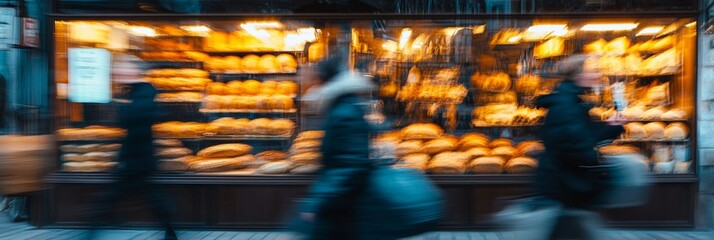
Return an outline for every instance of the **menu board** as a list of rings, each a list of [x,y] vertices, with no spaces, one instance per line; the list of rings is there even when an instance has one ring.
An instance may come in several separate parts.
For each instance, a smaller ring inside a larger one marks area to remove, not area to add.
[[[70,48],[68,53],[69,63],[69,98],[70,102],[85,103],[109,103],[111,100],[111,83],[110,79],[111,75],[111,54],[107,49],[93,48]]]

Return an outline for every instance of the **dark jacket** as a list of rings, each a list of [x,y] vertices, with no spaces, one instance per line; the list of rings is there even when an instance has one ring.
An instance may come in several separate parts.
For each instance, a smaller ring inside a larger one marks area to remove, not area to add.
[[[361,104],[363,100],[358,96],[361,92],[371,89],[371,84],[365,79],[349,73],[338,74],[335,80],[331,81],[320,91],[317,104],[321,106],[327,116],[327,120],[324,127],[325,132],[321,149],[323,155],[322,162],[323,167],[316,181],[310,189],[307,197],[299,209],[300,212],[317,214],[315,222],[296,230],[305,232],[309,235],[308,239],[370,239],[364,231],[360,228],[355,220],[360,212],[361,206],[357,203],[362,195],[366,179],[373,166],[369,158],[369,138],[370,126],[364,118],[365,111]]]
[[[571,81],[565,80],[552,93],[542,97],[537,100],[538,107],[548,108],[548,113],[540,133],[546,149],[544,154],[539,161],[539,165],[536,174],[536,191],[545,196],[559,201],[568,207],[581,208],[588,208],[591,202],[600,190],[597,174],[583,166],[594,166],[599,165],[595,148],[597,143],[604,140],[615,138],[623,132],[623,126],[610,126],[592,121],[587,113],[590,107],[578,96],[584,92]]]
[[[154,149],[152,131],[152,126],[155,122],[157,108],[154,100],[157,90],[149,83],[140,82],[131,84],[131,89],[128,95],[128,99],[132,102],[119,107],[119,115],[121,127],[127,130],[127,135],[123,141],[119,154],[119,161],[120,163],[119,174],[149,174],[155,171],[157,162],[154,156]]]

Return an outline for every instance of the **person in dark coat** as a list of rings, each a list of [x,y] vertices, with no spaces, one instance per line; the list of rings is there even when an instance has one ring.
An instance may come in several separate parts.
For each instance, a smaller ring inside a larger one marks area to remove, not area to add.
[[[371,127],[364,118],[365,113],[362,94],[369,93],[374,87],[373,83],[358,74],[350,71],[346,68],[347,64],[338,57],[334,57],[319,63],[319,78],[322,83],[318,91],[314,89],[303,98],[324,113],[327,119],[324,126],[325,133],[321,147],[323,168],[320,172],[316,182],[310,188],[307,197],[299,208],[300,216],[303,223],[300,229],[293,229],[305,234],[306,239],[380,239],[378,235],[370,235],[368,229],[360,228],[358,218],[362,206],[358,202],[364,192],[367,178],[373,166],[369,156],[369,134]]]
[[[597,143],[608,139],[614,139],[623,132],[622,121],[617,115],[603,123],[593,122],[588,113],[591,106],[583,101],[580,97],[586,90],[600,84],[601,74],[592,69],[588,69],[585,63],[589,56],[585,55],[577,55],[567,58],[558,64],[559,71],[565,76],[565,80],[560,83],[551,94],[539,98],[536,103],[538,107],[547,108],[548,112],[540,133],[545,147],[545,152],[539,161],[539,165],[536,174],[536,192],[547,198],[560,202],[567,209],[592,210],[595,198],[601,190],[597,174],[589,168],[599,165],[596,149]]]
[[[97,215],[95,215],[96,222],[100,222],[102,215],[106,214],[115,207],[120,198],[135,195],[145,196],[156,216],[161,222],[166,232],[164,239],[177,239],[175,232],[171,223],[171,211],[169,207],[168,200],[162,188],[156,184],[151,182],[151,178],[157,171],[158,162],[154,154],[152,126],[156,121],[159,109],[154,101],[157,91],[151,84],[140,79],[140,75],[131,76],[137,69],[136,63],[130,62],[118,64],[114,67],[127,69],[124,76],[115,76],[115,81],[125,84],[130,88],[127,97],[128,103],[122,105],[119,109],[120,126],[126,130],[127,134],[123,141],[118,156],[119,165],[115,171],[116,181],[107,194],[100,197],[98,204]],[[89,238],[93,238],[93,233],[90,233]]]

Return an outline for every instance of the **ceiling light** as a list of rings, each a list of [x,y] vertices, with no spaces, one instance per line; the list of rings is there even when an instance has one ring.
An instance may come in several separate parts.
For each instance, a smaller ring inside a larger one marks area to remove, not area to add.
[[[526,32],[539,33],[545,33],[547,34],[552,32],[565,30],[567,33],[567,29],[565,24],[551,24],[549,25],[534,25],[530,27],[526,30]]]
[[[208,27],[204,25],[190,25],[188,26],[181,26],[180,28],[184,30],[189,32],[201,34],[205,34],[211,31],[212,30]]]
[[[508,40],[509,43],[517,43],[523,38],[519,35],[511,37]]]
[[[581,29],[583,31],[623,31],[635,29],[638,25],[637,23],[611,23],[609,24],[588,24],[584,25]]]
[[[133,35],[138,36],[149,37],[153,37],[157,36],[157,34],[155,30],[149,27],[137,26],[133,26],[129,27],[129,32]]]
[[[658,33],[664,29],[664,26],[650,26],[652,27],[648,27],[644,28],[637,33],[636,36],[649,36],[654,35]]]

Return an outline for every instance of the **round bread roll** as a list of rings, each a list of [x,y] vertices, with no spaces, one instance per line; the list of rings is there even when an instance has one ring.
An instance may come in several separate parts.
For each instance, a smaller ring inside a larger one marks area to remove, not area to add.
[[[498,147],[491,150],[490,155],[492,156],[496,156],[500,157],[504,159],[510,159],[518,155],[518,151],[516,148],[509,146],[501,146],[503,147]]]
[[[663,114],[662,114],[661,118],[664,120],[681,120],[686,119],[686,113],[684,110],[680,109],[671,109]]]
[[[402,157],[400,162],[396,164],[400,168],[409,168],[416,169],[422,171],[426,170],[428,163],[431,158],[431,156],[427,154],[421,153],[418,153],[414,154],[410,154],[403,157]]]
[[[298,66],[298,64],[296,60],[292,55],[288,54],[279,54],[275,59],[275,63],[280,72],[292,72],[296,70]]]
[[[221,95],[241,95],[244,93],[243,90],[243,82],[238,80],[232,80],[234,81],[229,81],[228,83],[223,85],[223,87],[217,87],[220,89],[213,89],[216,91],[223,91]]]
[[[511,140],[509,139],[501,138],[493,140],[489,143],[489,147],[492,148],[502,147],[507,146],[513,146],[513,144]]]
[[[665,128],[664,133],[664,134],[667,139],[678,140],[682,140],[687,138],[688,136],[689,129],[685,124],[681,123],[671,123]]]
[[[622,114],[623,114],[624,118],[632,120],[641,120],[644,114],[644,109],[641,107],[629,107],[625,109]]]
[[[434,155],[442,152],[451,151],[455,150],[457,148],[458,140],[452,137],[441,137],[427,142],[423,145],[423,149],[426,153]]]
[[[635,122],[631,122],[633,123],[628,123],[624,125],[625,131],[627,138],[636,140],[645,138],[646,135],[644,125],[641,123]]]
[[[666,126],[664,123],[660,122],[652,122],[644,125],[645,133],[646,137],[652,139],[661,139],[665,137],[664,132],[664,130]]]
[[[222,144],[209,147],[199,151],[196,155],[200,157],[211,158],[224,158],[240,156],[248,154],[252,151],[252,147],[249,145],[237,143],[230,144]]]
[[[257,72],[258,70],[258,66],[261,58],[259,56],[252,54],[248,54],[250,55],[247,55],[241,59],[241,67],[243,71],[248,72]]]
[[[288,153],[283,151],[271,150],[267,150],[269,151],[264,151],[259,153],[255,155],[256,159],[263,160],[271,161],[271,162],[275,161],[284,160],[288,158]]]
[[[518,157],[512,159],[507,162],[505,168],[507,173],[514,174],[520,174],[533,173],[536,169],[538,164],[536,160],[528,157]]]
[[[423,142],[420,140],[408,140],[397,145],[395,149],[395,155],[398,157],[409,155],[409,154],[422,153]]]
[[[654,108],[649,109],[642,114],[642,118],[646,120],[661,119],[665,112],[665,109],[662,107],[656,107]]]
[[[313,164],[306,164],[302,165],[299,165],[293,168],[288,172],[291,174],[299,175],[308,174],[314,174],[318,172],[322,167],[321,165]]]
[[[520,143],[515,147],[517,148],[519,157],[520,156],[524,156],[535,157],[541,154],[545,151],[545,148],[543,144],[537,141],[525,141]]]
[[[319,131],[311,130],[309,131],[304,131],[299,133],[294,141],[295,142],[297,142],[309,140],[321,140],[324,135],[324,131]]]
[[[269,54],[264,54],[266,55],[261,56],[258,65],[258,69],[256,69],[260,72],[267,72],[271,73],[273,72],[277,72],[277,68],[275,60],[277,58],[273,55]]]
[[[636,154],[640,152],[639,148],[636,147],[631,145],[609,145],[598,148],[598,152],[602,155],[619,155],[632,154]]]
[[[471,155],[463,152],[443,152],[436,155],[431,159],[433,160],[444,159],[448,159],[455,160],[461,162],[465,164],[467,162],[471,160]]]
[[[243,61],[240,57],[236,56],[228,56],[224,57],[221,63],[224,70],[237,71],[242,72],[243,68]],[[246,64],[250,65],[254,59],[249,59],[248,63]]]
[[[462,136],[459,142],[459,149],[463,151],[474,148],[479,147],[488,147],[488,137],[482,134],[478,133],[469,133]]]
[[[206,85],[206,93],[210,95],[224,95],[228,94],[228,88],[225,83],[219,82],[213,82]]]
[[[487,156],[490,154],[490,149],[481,147],[475,147],[464,152],[468,154],[469,154],[471,159]]]
[[[260,174],[284,174],[288,173],[291,169],[293,165],[293,163],[289,161],[278,161],[276,162],[271,162],[264,165],[259,168],[255,171],[255,173]]]
[[[402,138],[406,140],[414,140],[412,139],[421,140],[434,139],[439,137],[443,134],[443,130],[438,125],[430,123],[414,123],[402,129]]]
[[[496,156],[492,156],[488,157],[481,157],[477,158],[470,162],[468,166],[468,170],[473,173],[484,174],[498,174],[503,173],[504,169],[505,160],[503,158]]]
[[[315,164],[320,162],[322,155],[318,152],[304,152],[306,153],[302,153],[290,156],[289,160],[296,164]]]
[[[296,82],[290,81],[279,81],[276,87],[275,93],[277,94],[281,94],[289,96],[296,95],[298,92],[299,87]]]
[[[261,86],[262,86],[261,82],[260,82],[256,80],[246,80],[245,82],[244,80],[242,86],[245,94],[252,95],[256,95],[260,93]]]
[[[272,89],[274,93],[274,91],[277,87],[277,82],[272,80],[267,80],[261,83],[261,88],[264,89]]]
[[[466,171],[463,163],[456,161],[445,159],[439,160],[434,160],[430,162],[428,166],[427,171],[432,174],[462,174]]]

